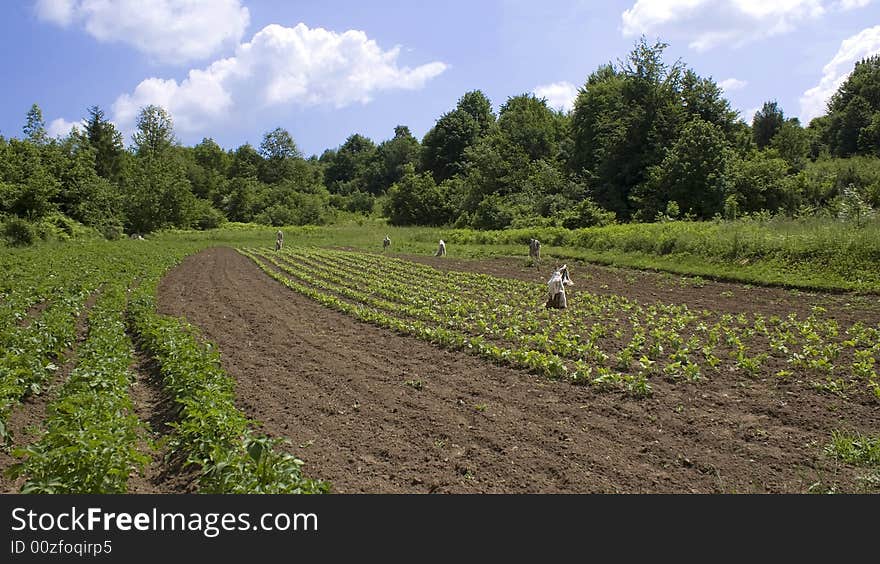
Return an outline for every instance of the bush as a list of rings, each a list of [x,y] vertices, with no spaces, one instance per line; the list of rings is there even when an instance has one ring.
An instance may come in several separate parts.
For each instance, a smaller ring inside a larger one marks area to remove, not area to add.
[[[17,217],[10,217],[4,223],[2,229],[2,235],[10,246],[28,246],[33,244],[38,236],[35,227],[29,222]]]
[[[471,224],[474,228],[482,230],[501,230],[507,228],[511,223],[513,219],[513,213],[509,206],[504,202],[502,198],[496,195],[490,195],[483,199],[478,205],[471,219]]]
[[[116,218],[105,220],[105,221],[98,225],[97,228],[101,235],[108,240],[118,240],[124,235],[124,229],[122,221]]]
[[[194,227],[199,230],[204,230],[218,228],[227,220],[224,214],[215,208],[207,200],[197,200],[194,213]]]
[[[402,179],[388,190],[385,211],[391,225],[443,225],[449,218],[446,203],[442,193],[438,188],[433,178],[429,173],[416,175],[410,166]]]
[[[76,225],[75,221],[59,213],[49,215],[42,220],[42,222],[52,225],[56,228],[68,238],[75,236]]]
[[[345,209],[350,212],[356,213],[369,214],[373,212],[374,206],[374,198],[369,193],[358,191],[354,191],[347,199]]]
[[[604,209],[587,197],[574,208],[563,215],[562,226],[568,229],[575,229],[598,226],[604,226],[613,223],[615,219],[615,213]]]

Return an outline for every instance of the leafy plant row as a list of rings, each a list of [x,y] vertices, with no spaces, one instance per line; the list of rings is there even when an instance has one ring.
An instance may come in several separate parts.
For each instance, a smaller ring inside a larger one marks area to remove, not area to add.
[[[579,291],[572,307],[556,316],[552,324],[536,328],[536,320],[546,321],[530,310],[525,323],[502,302],[528,302],[535,285],[517,281],[491,282],[483,275],[437,271],[432,268],[382,256],[332,251],[332,259],[359,273],[379,274],[413,287],[428,287],[431,294],[452,286],[463,287],[465,296],[473,286],[468,277],[488,287],[490,294],[501,299],[493,308],[499,316],[480,331],[502,330],[515,333],[517,325],[535,336],[536,343],[564,356],[587,354],[590,360],[600,366],[610,361],[619,369],[693,380],[727,369],[753,377],[774,366],[775,374],[785,380],[795,373],[810,378],[815,388],[842,394],[846,389],[867,387],[875,398],[880,398],[880,391],[875,366],[880,355],[880,328],[867,327],[860,323],[842,329],[822,308],[817,308],[804,320],[795,316],[734,315],[708,311],[694,312],[683,305],[665,304],[642,305],[618,296],[599,296]],[[618,343],[629,338],[629,342],[623,349]],[[445,306],[441,298],[437,307]]]
[[[418,319],[403,319],[391,313],[360,303],[351,302],[324,290],[322,286],[311,285],[302,278],[298,281],[272,268],[258,256],[243,249],[239,249],[240,253],[250,258],[267,274],[289,288],[326,306],[364,321],[406,335],[412,336],[451,350],[459,350],[488,359],[499,364],[521,368],[554,379],[567,379],[574,382],[590,383],[608,389],[622,389],[636,396],[646,396],[651,394],[651,387],[644,381],[634,377],[608,371],[591,380],[586,380],[584,375],[589,373],[589,367],[581,363],[576,364],[574,370],[570,370],[559,356],[525,348],[506,347],[490,343],[482,336],[471,336],[456,330],[430,324]]]
[[[40,317],[27,326],[16,328],[15,332],[7,338],[4,349],[0,353],[0,439],[10,440],[6,427],[10,411],[25,395],[40,393],[45,383],[58,369],[63,351],[69,348],[74,341],[76,322],[86,300],[92,289],[78,288],[65,295],[59,295],[43,313]]]
[[[49,408],[42,437],[34,444],[12,450],[23,461],[13,466],[16,476],[25,476],[24,493],[106,493],[126,491],[128,477],[150,460],[138,447],[147,441],[127,393],[131,380],[132,343],[127,334],[134,333],[160,366],[165,388],[177,406],[179,419],[170,437],[170,450],[175,459],[200,467],[199,491],[214,493],[308,493],[329,491],[329,484],[302,476],[302,461],[280,449],[280,441],[256,435],[250,430],[251,422],[234,407],[232,381],[220,367],[217,353],[201,342],[193,329],[179,320],[155,313],[155,293],[159,276],[185,256],[207,246],[208,240],[184,240],[95,242],[0,256],[0,263],[8,269],[0,274],[0,379],[0,431],[13,406],[28,393],[37,393],[63,362],[62,353],[74,345],[77,319],[88,296],[101,286],[97,302],[88,315],[88,337],[75,353],[76,365]],[[21,324],[29,308],[40,301],[47,304],[41,313]],[[141,283],[129,305],[126,289]]]
[[[138,450],[138,441],[142,430],[128,393],[131,381],[132,345],[126,333],[123,317],[126,295],[122,283],[105,287],[88,316],[88,337],[78,352],[77,365],[60,390],[58,397],[49,406],[45,432],[39,441],[25,448],[15,450],[13,454],[26,459],[15,467],[15,473],[28,476],[21,493],[125,493],[130,473],[142,468],[150,458]]]
[[[283,451],[279,440],[256,435],[249,429],[251,422],[234,405],[233,381],[221,368],[218,352],[209,345],[200,343],[194,328],[179,319],[156,314],[154,295],[156,284],[155,279],[150,283],[143,283],[133,295],[130,305],[130,325],[144,347],[159,364],[164,389],[176,403],[178,420],[168,445],[172,455],[183,458],[186,465],[196,464],[201,470],[198,488],[205,493],[324,493],[329,491],[329,483],[307,478],[302,473],[303,461]]]
[[[410,317],[425,323],[496,342],[503,348],[524,348],[565,359],[574,381],[617,385],[630,379],[639,383],[658,377],[695,382],[716,375],[733,373],[750,378],[771,374],[781,381],[806,380],[819,390],[843,395],[865,389],[880,400],[880,386],[875,367],[880,356],[880,329],[857,324],[842,328],[819,307],[803,320],[796,316],[735,315],[711,311],[693,311],[684,305],[656,303],[645,305],[617,296],[603,296],[580,291],[568,311],[548,312],[536,306],[543,294],[543,285],[476,274],[440,271],[431,267],[380,255],[328,250],[289,248],[283,253],[262,253],[263,259],[313,288],[327,288],[348,300],[370,306],[391,315]]]

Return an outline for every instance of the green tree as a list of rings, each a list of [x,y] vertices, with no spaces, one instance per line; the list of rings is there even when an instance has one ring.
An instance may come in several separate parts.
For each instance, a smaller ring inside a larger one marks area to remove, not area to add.
[[[641,37],[625,60],[602,66],[590,76],[578,95],[572,115],[571,130],[574,141],[569,160],[569,169],[590,183],[592,196],[598,204],[625,220],[630,218],[638,211],[643,218],[646,212],[637,207],[648,200],[632,197],[635,188],[644,184],[652,167],[659,165],[667,157],[667,149],[679,141],[690,124],[697,120],[712,125],[723,134],[726,145],[739,140],[742,130],[736,123],[736,113],[731,110],[713,81],[701,78],[678,61],[670,65],[664,62],[663,54],[668,45],[662,42],[650,43]],[[652,202],[650,213],[661,203],[660,211],[665,210],[665,202]]]
[[[755,143],[760,150],[769,146],[772,139],[780,130],[785,122],[784,114],[776,101],[766,101],[761,108],[753,117],[752,126],[753,135]]]
[[[426,135],[422,143],[422,169],[431,172],[436,182],[441,182],[460,172],[463,166],[465,150],[487,134],[494,127],[495,119],[490,100],[479,90],[469,92],[462,96],[454,110],[443,115]]]
[[[723,91],[713,80],[700,77],[692,69],[686,69],[683,74],[681,82],[681,95],[687,120],[698,118],[705,122],[719,125],[732,143],[736,136],[735,128],[737,112],[731,109],[729,102],[723,96]]]
[[[133,136],[137,158],[130,165],[124,175],[124,193],[126,205],[126,227],[131,232],[144,233],[167,227],[187,228],[192,226],[196,218],[198,205],[187,176],[185,162],[182,154],[176,150],[172,119],[162,107],[150,105],[143,108],[137,119],[137,130]]]
[[[445,199],[430,173],[416,174],[412,166],[407,166],[403,179],[389,189],[385,212],[391,224],[396,225],[442,225],[448,221],[448,213]]]
[[[566,210],[562,213],[562,226],[569,229],[575,229],[608,225],[614,222],[615,218],[615,214],[604,209],[599,206],[590,198],[585,198],[570,209]]]
[[[263,160],[259,169],[259,176],[262,181],[271,184],[291,179],[293,174],[292,167],[293,162],[302,159],[302,155],[292,137],[288,131],[279,127],[265,134],[261,143],[259,152]]]
[[[228,178],[232,179],[237,178],[245,178],[256,179],[263,159],[253,146],[247,143],[238,147],[231,156],[231,163],[228,172]]]
[[[112,226],[121,225],[122,198],[117,188],[107,179],[98,174],[95,166],[97,161],[96,151],[88,136],[88,132],[80,133],[75,131],[60,145],[64,155],[63,165],[56,175],[60,182],[60,188],[58,196],[58,203],[63,214],[84,224],[95,227],[106,234]],[[115,175],[117,178],[121,171],[121,160]]]
[[[547,107],[546,100],[537,98],[529,93],[509,98],[501,107],[497,123],[501,132],[513,143],[521,147],[532,160],[555,158],[559,150],[559,140],[561,136],[560,125],[553,111]]]
[[[121,171],[124,148],[122,135],[116,128],[113,123],[106,119],[103,111],[96,105],[89,108],[85,128],[85,135],[94,152],[94,167],[97,175],[112,182],[117,182]]]
[[[682,65],[677,62],[670,66],[663,62],[662,54],[668,45],[662,43],[648,44],[642,37],[625,61],[619,62],[619,69],[610,65],[602,67],[591,76],[577,98],[572,118],[575,143],[572,168],[593,180],[595,201],[623,218],[629,218],[633,213],[631,193],[634,187],[644,182],[648,169],[662,160],[666,148],[674,142],[680,129],[683,113],[680,88]]]
[[[41,154],[41,148],[30,141],[11,140],[4,148],[2,162],[0,162],[0,214],[8,213],[30,220],[37,220],[57,210],[56,202],[60,187],[58,180],[44,164]]]
[[[406,165],[410,164],[414,166],[418,165],[421,147],[419,142],[412,134],[407,126],[399,125],[395,128],[394,137],[381,143],[377,148],[376,157],[378,162],[377,173],[368,189],[371,194],[379,194],[384,192],[392,185],[398,182],[404,175]]]
[[[523,191],[526,187],[526,179],[530,171],[530,158],[523,148],[513,143],[507,136],[496,130],[466,149],[461,173],[457,184],[458,196],[455,200],[456,215],[473,214],[484,198],[494,195],[506,196]]]
[[[787,179],[790,165],[786,160],[773,156],[771,152],[757,152],[748,159],[741,160],[736,159],[731,162],[727,195],[735,197],[738,212],[755,212],[765,210],[776,212],[780,210],[791,212],[795,210],[798,202],[796,194],[790,193]]]
[[[40,108],[35,102],[26,115],[26,122],[23,128],[25,139],[39,146],[45,145],[48,141],[48,135],[46,131],[44,119]]]
[[[880,121],[880,55],[874,55],[856,63],[853,71],[832,96],[828,104],[828,117],[823,137],[833,155],[844,157],[856,155],[880,154],[880,144],[877,132]]]
[[[137,129],[133,135],[135,153],[139,156],[160,157],[176,143],[173,128],[173,121],[170,115],[164,108],[154,105],[148,105],[141,109],[136,122]]]
[[[360,134],[354,134],[349,136],[343,145],[339,147],[329,165],[325,170],[324,175],[325,184],[332,193],[349,194],[357,191],[366,192],[370,186],[374,184],[373,179],[378,172],[377,149],[372,140]]]
[[[471,226],[476,229],[487,230],[499,230],[507,228],[513,220],[514,214],[512,207],[505,199],[496,194],[490,194],[481,200],[474,211],[471,217]]]
[[[634,197],[637,201],[641,219],[649,220],[666,211],[669,202],[676,202],[680,209],[701,219],[707,219],[720,212],[728,185],[729,164],[731,153],[726,139],[719,127],[695,118],[684,127],[680,136],[659,165],[651,167],[647,181],[634,192]]]
[[[198,204],[191,190],[182,164],[176,159],[150,158],[137,158],[131,165],[130,169],[125,173],[124,188],[126,207],[126,231],[136,233],[146,233],[165,228],[188,228],[192,226],[196,218]]]
[[[199,198],[210,200],[219,207],[223,196],[226,192],[226,177],[229,166],[229,156],[212,138],[204,138],[201,142],[187,151],[187,176],[191,184],[193,193]]]
[[[261,190],[264,186],[254,178],[237,176],[229,181],[228,195],[224,196],[221,206],[229,221],[244,222],[252,222],[259,210],[261,197]]]
[[[792,170],[802,170],[806,165],[810,150],[810,135],[805,129],[800,126],[800,122],[796,117],[785,121],[780,129],[772,139],[770,145],[789,165]]]

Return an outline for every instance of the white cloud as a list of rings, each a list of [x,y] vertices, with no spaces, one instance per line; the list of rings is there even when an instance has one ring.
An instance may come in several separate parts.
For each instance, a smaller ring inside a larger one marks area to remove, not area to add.
[[[138,0],[36,0],[35,10],[40,19],[66,27],[74,24],[81,25],[85,31],[100,41],[125,43],[160,61],[168,63],[183,63],[207,58],[225,47],[237,44],[241,39],[249,23],[249,11],[237,0],[156,0],[145,2]]]
[[[726,92],[728,92],[745,88],[748,84],[748,81],[741,80],[734,78],[729,78],[719,82],[718,85],[720,88]]]
[[[823,69],[823,75],[818,85],[805,91],[800,99],[801,109],[801,122],[807,124],[812,119],[825,113],[827,102],[852,71],[856,62],[864,58],[880,53],[880,25],[865,30],[843,41],[837,53]]]
[[[47,133],[50,138],[65,137],[70,134],[73,128],[76,127],[83,129],[85,128],[85,124],[82,120],[74,122],[69,122],[62,118],[57,118],[50,122],[46,129]]]
[[[237,47],[234,56],[216,61],[204,69],[191,70],[180,83],[173,79],[149,78],[141,82],[132,93],[121,95],[113,105],[115,120],[124,131],[130,131],[141,107],[150,104],[161,105],[172,114],[177,129],[187,132],[199,131],[230,116],[289,105],[304,107],[324,105],[339,108],[356,103],[367,104],[377,91],[397,89],[413,90],[422,88],[426,82],[445,71],[448,66],[441,62],[433,62],[413,68],[398,66],[399,47],[383,50],[362,31],[351,30],[340,33],[319,28],[311,29],[301,23],[292,28],[272,24],[257,32],[250,41]]]
[[[75,0],[37,0],[35,8],[38,16],[42,19],[64,26],[69,25],[73,20]]]
[[[622,30],[625,36],[647,35],[662,32],[663,37],[672,40],[688,40],[691,48],[702,51],[724,44],[736,47],[752,41],[789,32],[805,21],[816,20],[831,11],[848,10],[866,6],[872,0],[844,0],[840,1],[820,0],[637,0],[633,6],[622,13]]]
[[[873,0],[841,0],[838,5],[839,9],[846,10],[861,8],[866,6]]]
[[[546,98],[549,107],[555,109],[561,109],[566,112],[572,109],[576,98],[578,94],[578,88],[574,85],[566,81],[562,81],[546,85],[537,86],[533,91],[534,95],[539,98]]]

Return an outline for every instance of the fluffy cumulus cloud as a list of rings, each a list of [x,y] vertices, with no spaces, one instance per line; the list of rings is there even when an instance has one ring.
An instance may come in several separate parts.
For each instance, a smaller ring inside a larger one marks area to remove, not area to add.
[[[50,122],[46,129],[50,138],[65,137],[70,134],[73,128],[76,127],[84,130],[85,124],[83,121],[69,122],[63,118],[57,118]]]
[[[748,81],[741,80],[734,78],[729,78],[719,82],[718,85],[720,88],[726,92],[743,89],[748,85]]]
[[[871,0],[714,0],[637,0],[634,5],[622,13],[622,30],[625,36],[647,35],[662,33],[663,37],[674,40],[680,39],[690,41],[689,46],[699,51],[703,51],[722,45],[740,46],[751,41],[789,32],[805,21],[816,20],[831,11],[849,10],[866,6]]]
[[[556,109],[561,109],[564,111],[569,111],[573,108],[574,102],[578,93],[578,88],[574,85],[565,81],[544,85],[536,87],[532,93],[537,97],[546,99],[549,107]]]
[[[838,51],[828,64],[824,66],[821,80],[816,86],[807,90],[800,98],[801,111],[800,118],[804,124],[826,112],[827,102],[852,71],[856,62],[862,59],[873,55],[880,54],[880,25],[863,30],[857,34],[843,41]]]
[[[249,23],[249,13],[239,0],[154,0],[147,2],[140,0],[37,0],[35,6],[37,16],[41,19],[64,27],[79,26],[99,41],[125,43],[161,62],[170,63],[182,63],[208,58],[224,48],[236,45],[241,39]]]
[[[273,24],[256,33],[250,42],[239,45],[232,57],[217,60],[204,69],[191,70],[184,80],[149,78],[141,82],[132,93],[120,96],[113,105],[116,122],[125,130],[130,130],[141,107],[150,104],[162,105],[173,115],[175,127],[183,131],[198,131],[231,115],[289,105],[304,107],[324,105],[339,108],[356,103],[367,104],[378,91],[395,89],[418,90],[448,67],[443,62],[432,62],[412,68],[398,65],[400,47],[384,50],[362,31],[352,30],[340,33],[319,28],[312,29],[301,23],[291,28]]]

